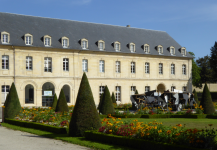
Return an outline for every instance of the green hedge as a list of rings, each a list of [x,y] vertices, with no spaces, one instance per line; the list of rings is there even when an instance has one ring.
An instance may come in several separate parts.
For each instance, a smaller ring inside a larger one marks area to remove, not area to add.
[[[28,128],[32,128],[46,131],[58,134],[67,134],[66,128],[62,128],[49,125],[47,125],[39,123],[31,122],[17,120],[11,119],[6,118],[8,119],[5,119],[5,123],[9,123],[10,124],[19,126]]]
[[[121,118],[141,118],[141,115],[139,114],[134,114],[136,115],[132,114],[126,114],[128,115],[124,114],[126,115],[122,114],[117,114],[119,115],[112,115],[112,117]]]
[[[129,147],[136,149],[143,149],[160,150],[167,150],[171,149],[178,150],[184,150],[182,149],[189,150],[200,150],[202,149],[195,148],[179,145],[174,145],[165,143],[161,143],[152,141],[141,140],[143,139],[128,138],[123,136],[119,136],[110,134],[106,134],[95,131],[86,131],[85,133],[85,137],[88,141],[89,140],[106,143],[111,144],[119,145]]]

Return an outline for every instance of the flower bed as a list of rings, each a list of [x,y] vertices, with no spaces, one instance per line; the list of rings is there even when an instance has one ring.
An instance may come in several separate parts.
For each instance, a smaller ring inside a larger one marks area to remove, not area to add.
[[[200,130],[196,129],[186,129],[180,124],[175,125],[177,126],[171,127],[167,127],[162,125],[162,123],[152,122],[151,122],[144,124],[143,122],[139,122],[136,120],[130,123],[121,121],[121,118],[116,119],[115,117],[110,116],[110,119],[104,118],[102,124],[104,125],[97,131],[105,134],[109,134],[127,137],[137,139],[159,142],[168,143],[178,145],[183,145],[191,147],[202,148],[209,148],[217,145],[215,139],[216,135],[216,131],[213,129]]]

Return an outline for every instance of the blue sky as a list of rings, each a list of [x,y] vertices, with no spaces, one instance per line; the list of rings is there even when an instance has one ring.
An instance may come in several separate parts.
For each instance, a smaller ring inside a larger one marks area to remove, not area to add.
[[[0,12],[5,12],[28,15],[55,18],[74,20],[88,22],[116,25],[124,26],[129,25],[132,27],[165,31],[178,42],[181,46],[186,47],[187,51],[195,52],[196,58],[205,56],[206,55],[210,55],[210,49],[217,40],[217,0],[179,0],[152,0],[148,1],[144,0],[0,0]]]

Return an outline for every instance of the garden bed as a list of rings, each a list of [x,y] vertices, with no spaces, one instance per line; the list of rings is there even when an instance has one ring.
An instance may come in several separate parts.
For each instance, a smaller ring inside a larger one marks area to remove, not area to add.
[[[53,126],[40,123],[30,122],[17,120],[11,119],[5,119],[5,123],[11,124],[14,125],[28,128],[32,128],[41,130],[50,132],[58,134],[67,134],[66,128],[57,127]]]
[[[180,145],[174,145],[165,143],[161,143],[157,142],[144,140],[140,139],[130,138],[127,137],[114,135],[110,134],[106,134],[95,131],[86,131],[85,133],[85,137],[88,141],[89,140],[106,143],[111,144],[119,145],[121,146],[125,146],[137,149],[142,149],[163,150],[173,149],[177,150],[181,150],[185,149],[186,150],[201,150],[201,149],[189,147],[184,146]]]

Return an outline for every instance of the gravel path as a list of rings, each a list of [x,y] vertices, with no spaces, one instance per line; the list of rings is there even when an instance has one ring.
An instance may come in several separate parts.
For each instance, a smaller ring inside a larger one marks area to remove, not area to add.
[[[58,140],[48,138],[32,134],[25,132],[17,131],[9,129],[5,127],[0,126],[0,150],[63,150],[90,150],[90,148],[85,147],[73,144],[68,143]]]

